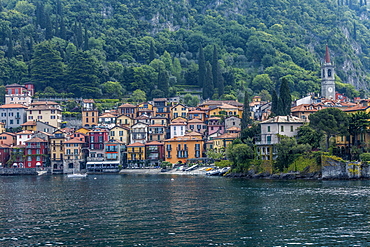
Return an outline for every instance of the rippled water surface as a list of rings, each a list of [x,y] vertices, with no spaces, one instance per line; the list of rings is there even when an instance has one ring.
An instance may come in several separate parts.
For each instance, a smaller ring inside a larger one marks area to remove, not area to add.
[[[227,245],[244,246],[367,246],[370,241],[370,202],[370,181],[266,181],[189,176],[149,175],[92,175],[83,179],[72,179],[64,176],[18,177],[0,177],[0,246],[197,246],[223,246]]]

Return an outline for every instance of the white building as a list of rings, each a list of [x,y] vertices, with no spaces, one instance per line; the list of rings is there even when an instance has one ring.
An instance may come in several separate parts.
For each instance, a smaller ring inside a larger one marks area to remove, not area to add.
[[[257,150],[262,159],[269,160],[276,159],[276,151],[274,145],[280,143],[280,136],[285,135],[283,136],[292,137],[298,135],[298,128],[304,124],[303,120],[297,117],[289,116],[276,116],[260,123],[261,129],[261,133],[260,140],[256,142],[258,148]]]
[[[134,143],[140,143],[145,144],[148,140],[148,124],[147,124],[139,122],[131,126],[130,142],[131,144]]]
[[[25,122],[26,122],[26,112],[27,108],[23,105],[19,104],[7,104],[0,106],[0,122],[2,122],[5,124],[5,128],[14,128],[18,127]]]

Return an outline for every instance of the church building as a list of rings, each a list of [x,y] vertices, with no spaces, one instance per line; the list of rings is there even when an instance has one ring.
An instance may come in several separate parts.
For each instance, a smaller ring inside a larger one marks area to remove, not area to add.
[[[335,99],[335,78],[334,65],[331,63],[329,49],[327,45],[326,47],[325,60],[321,67],[321,97],[327,99]]]

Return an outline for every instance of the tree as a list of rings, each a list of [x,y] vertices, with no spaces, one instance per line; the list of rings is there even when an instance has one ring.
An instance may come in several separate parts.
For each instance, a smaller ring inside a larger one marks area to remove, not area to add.
[[[288,81],[285,77],[284,79],[283,77],[282,82],[280,89],[280,93],[279,97],[281,101],[281,115],[290,115],[291,109],[292,100],[289,87]]]
[[[145,102],[146,100],[146,93],[143,91],[139,89],[138,89],[134,91],[131,96],[130,99],[131,102],[139,103],[140,102]]]
[[[282,171],[286,168],[293,162],[296,157],[297,154],[302,154],[307,152],[311,150],[313,148],[308,144],[297,144],[297,140],[293,137],[281,136],[280,141],[276,146],[277,153],[276,166],[278,170]]]
[[[218,95],[220,96],[224,94],[224,79],[222,75],[218,59],[218,52],[215,44],[214,46],[212,62],[212,69],[213,83],[214,87],[218,89]]]
[[[198,85],[201,87],[203,87],[205,83],[206,77],[206,63],[204,55],[203,47],[200,44],[199,49],[199,54],[198,63],[199,67],[198,72]]]
[[[48,41],[45,41],[35,46],[34,49],[33,59],[31,61],[31,77],[35,85],[37,90],[44,90],[45,86],[50,86],[57,90],[63,90],[63,82],[65,67],[59,52],[56,49],[55,45]]]
[[[244,164],[247,160],[252,159],[253,159],[254,155],[254,153],[253,149],[249,146],[245,144],[236,144],[234,145],[229,145],[226,150],[226,156],[233,164],[233,166],[237,166],[239,164]]]
[[[309,126],[318,131],[323,131],[326,135],[326,150],[330,149],[329,148],[329,140],[331,136],[336,135],[341,135],[346,136],[349,134],[348,131],[349,123],[348,116],[342,111],[337,108],[327,108],[310,115],[309,118],[310,122]]]
[[[207,62],[206,67],[206,76],[204,81],[203,90],[203,99],[211,99],[214,93],[214,88],[212,74],[212,70],[211,66],[209,62]]]
[[[101,85],[103,95],[107,98],[110,98],[121,99],[123,95],[124,90],[119,82],[109,81],[107,81]]]
[[[258,74],[260,75],[256,75],[252,81],[251,85],[250,86],[253,91],[257,92],[263,90],[272,91],[274,87],[274,84],[268,74]]]
[[[149,63],[154,60],[156,55],[155,52],[154,41],[151,41],[149,51],[149,61],[148,61]]]
[[[90,55],[86,52],[82,51],[78,51],[73,54],[70,62],[68,65],[67,70],[68,78],[70,85],[68,88],[70,93],[74,93],[76,97],[93,98],[97,98],[102,95],[101,91],[98,86],[99,86],[98,79],[98,65],[96,59]]]
[[[277,95],[276,90],[273,90],[272,95],[271,110],[272,116],[278,116],[279,114],[278,103],[279,99]]]
[[[163,70],[158,73],[158,89],[159,89],[164,92],[164,97],[168,97],[169,93],[169,79],[168,72],[165,70]]]
[[[352,143],[356,146],[358,146],[358,135],[367,132],[370,125],[370,120],[369,122],[370,116],[370,114],[365,112],[357,112],[353,114],[350,114],[349,117],[349,134],[353,136],[354,142]]]
[[[309,144],[311,145],[313,149],[317,149],[320,147],[320,143],[322,139],[323,135],[324,134],[320,131],[317,131],[307,125],[302,125],[298,130],[297,139],[297,143],[300,144]]]
[[[245,91],[244,103],[243,108],[243,112],[241,122],[241,129],[243,130],[248,128],[248,127],[252,122],[250,109],[249,102],[249,96],[247,91]]]

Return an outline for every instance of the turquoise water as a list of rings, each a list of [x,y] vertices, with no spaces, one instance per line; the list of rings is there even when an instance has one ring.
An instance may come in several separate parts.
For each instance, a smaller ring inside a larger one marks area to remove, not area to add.
[[[213,177],[157,175],[92,175],[83,179],[71,179],[64,176],[18,177],[0,177],[1,186],[0,191],[0,246],[214,246],[368,246],[370,227],[369,207],[370,181],[272,181],[233,179]]]

